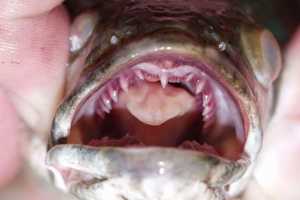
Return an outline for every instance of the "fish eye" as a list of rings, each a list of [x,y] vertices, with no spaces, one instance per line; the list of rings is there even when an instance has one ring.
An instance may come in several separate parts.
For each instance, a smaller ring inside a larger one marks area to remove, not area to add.
[[[269,31],[265,29],[264,30],[258,29],[250,31],[245,28],[242,32],[241,41],[242,39],[243,50],[257,79],[264,87],[268,88],[278,76],[282,66],[281,50],[277,41],[273,34]]]

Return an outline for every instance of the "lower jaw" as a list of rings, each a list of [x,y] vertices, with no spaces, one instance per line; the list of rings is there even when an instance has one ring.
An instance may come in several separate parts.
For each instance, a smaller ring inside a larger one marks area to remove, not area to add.
[[[63,177],[65,184],[65,189],[73,191],[75,187],[79,190],[96,190],[107,182],[115,182],[115,187],[111,194],[118,193],[118,188],[129,189],[136,188],[136,194],[145,192],[145,186],[150,190],[156,189],[166,192],[166,188],[163,184],[173,185],[184,188],[188,188],[197,183],[203,184],[211,190],[217,190],[224,191],[226,186],[231,184],[240,178],[245,172],[249,164],[245,158],[237,161],[229,161],[217,156],[213,156],[206,153],[184,150],[173,148],[151,147],[144,148],[96,147],[77,145],[59,145],[54,147],[49,151],[47,159],[47,164],[54,167],[50,168],[57,174],[57,172]],[[71,160],[69,155],[75,155]]]

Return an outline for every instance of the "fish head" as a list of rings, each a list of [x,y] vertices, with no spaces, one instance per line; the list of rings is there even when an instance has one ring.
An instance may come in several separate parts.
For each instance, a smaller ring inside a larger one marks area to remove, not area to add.
[[[281,66],[280,49],[272,33],[258,25],[235,2],[222,0],[214,1],[200,0],[172,1],[144,0],[136,1],[114,0],[109,2],[97,1],[82,3],[89,14],[83,14],[92,18],[94,25],[82,45],[77,46],[73,43],[71,50],[73,63],[81,59],[81,65],[75,73],[70,73],[66,96],[54,117],[47,159],[47,165],[54,175],[56,185],[82,199],[90,200],[113,199],[147,200],[154,199],[222,199],[240,193],[250,176],[262,143],[262,136],[270,115],[273,99],[272,86],[279,74]]]

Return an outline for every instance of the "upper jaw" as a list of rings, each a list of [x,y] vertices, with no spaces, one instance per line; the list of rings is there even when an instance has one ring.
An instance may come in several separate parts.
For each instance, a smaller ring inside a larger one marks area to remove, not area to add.
[[[237,168],[242,169],[242,173],[237,173],[239,178],[249,165],[255,158],[260,146],[261,141],[260,122],[258,118],[257,110],[252,92],[242,75],[234,68],[230,62],[226,60],[222,65],[218,64],[220,60],[220,54],[214,48],[210,47],[201,46],[185,36],[174,33],[167,36],[163,35],[153,35],[143,39],[131,43],[115,52],[110,58],[108,63],[103,62],[91,67],[92,70],[87,70],[93,72],[82,78],[81,83],[60,107],[57,113],[53,123],[50,145],[54,150],[58,144],[63,144],[69,133],[75,116],[81,105],[106,82],[112,77],[127,66],[132,60],[136,61],[144,56],[154,52],[159,53],[169,53],[179,55],[187,55],[191,58],[203,62],[212,67],[205,69],[221,82],[231,93],[235,98],[241,110],[244,121],[244,128],[247,135],[247,139],[244,150],[244,153],[240,160],[231,163]],[[218,165],[231,166],[227,162],[213,155],[205,155],[208,160],[218,160]],[[51,159],[54,158],[53,151],[50,150],[48,154],[51,164]],[[213,162],[209,165],[213,168]],[[101,153],[103,148],[98,149]],[[65,146],[67,150],[71,147]],[[124,152],[131,151],[123,149]],[[223,185],[228,183],[226,180]],[[158,150],[163,152],[163,149]],[[84,149],[86,147],[79,147]]]

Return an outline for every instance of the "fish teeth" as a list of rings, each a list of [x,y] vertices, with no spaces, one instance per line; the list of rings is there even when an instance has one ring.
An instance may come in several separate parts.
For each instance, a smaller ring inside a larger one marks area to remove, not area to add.
[[[199,93],[203,91],[205,84],[206,83],[205,80],[198,80],[197,83],[196,88],[196,92],[197,96]]]
[[[168,83],[168,77],[166,73],[162,73],[160,76],[161,87],[162,86],[163,88],[167,88],[166,87]]]
[[[213,117],[214,113],[215,112],[209,112],[208,114],[203,117],[204,121],[208,121]]]
[[[103,107],[107,108],[103,110],[106,111],[104,112],[110,113],[111,108],[112,110],[112,105],[110,100],[105,96],[101,98],[103,99],[102,100],[104,104]]]
[[[206,107],[212,99],[212,94],[206,94],[208,95],[204,95],[203,98],[203,106]]]
[[[128,92],[128,86],[129,88],[128,82],[124,76],[121,76],[119,80],[120,81],[120,85],[123,91]]]
[[[135,73],[138,78],[142,80],[146,79],[145,78],[142,72],[142,71],[139,70],[135,70]]]
[[[117,90],[115,90],[112,88],[110,88],[109,91],[110,96],[112,100],[116,103],[118,102],[118,94]]]
[[[208,121],[212,118],[215,112],[215,107],[213,102],[211,102],[212,100],[212,95],[210,92],[209,94],[203,95],[203,108],[204,108],[202,113],[203,119],[203,120],[207,122]]]
[[[102,103],[101,108],[104,112],[109,114],[110,112],[110,110],[103,104]]]
[[[205,106],[202,114],[204,116],[208,116],[209,113],[213,110],[213,106]]]

